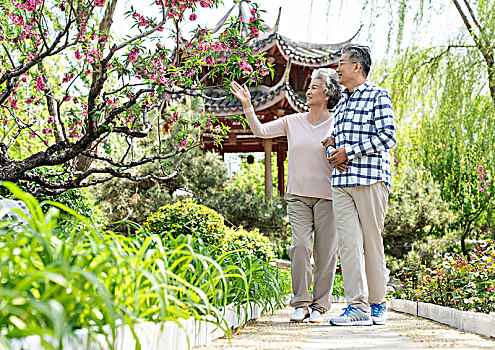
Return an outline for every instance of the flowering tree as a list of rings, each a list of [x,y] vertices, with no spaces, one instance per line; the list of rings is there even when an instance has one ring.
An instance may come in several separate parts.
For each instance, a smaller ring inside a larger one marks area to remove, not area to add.
[[[0,139],[0,181],[25,181],[29,190],[34,193],[57,194],[69,189],[94,185],[118,176],[137,181],[147,179],[166,180],[175,174],[153,174],[142,177],[132,175],[130,170],[141,165],[170,158],[197,145],[199,139],[191,137],[191,130],[210,130],[213,116],[203,115],[189,121],[176,113],[164,114],[166,102],[172,94],[201,96],[206,83],[227,87],[230,80],[239,78],[255,81],[268,73],[269,67],[264,57],[252,54],[248,44],[250,40],[257,36],[262,25],[256,5],[253,5],[249,22],[232,18],[217,37],[213,37],[210,31],[199,26],[186,39],[180,29],[180,22],[197,20],[197,7],[216,8],[222,0],[156,0],[151,6],[155,16],[144,16],[129,6],[126,13],[134,22],[135,35],[121,39],[110,34],[117,0],[4,0],[0,5],[0,126],[4,132]],[[149,114],[155,110],[159,118],[168,118],[170,122],[180,123],[183,127],[177,148],[165,151],[159,144],[148,147],[147,154],[139,159],[133,159],[132,147],[136,140],[147,138],[152,130]],[[118,159],[104,152],[112,144],[126,144],[126,149]],[[174,42],[171,48],[163,44],[166,31],[171,31]],[[28,152],[17,152],[20,144],[27,146]],[[36,171],[42,167],[49,170]]]

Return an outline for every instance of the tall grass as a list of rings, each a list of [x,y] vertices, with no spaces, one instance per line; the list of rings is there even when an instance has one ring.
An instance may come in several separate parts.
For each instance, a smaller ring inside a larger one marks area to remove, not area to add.
[[[13,195],[26,203],[30,211],[31,217],[24,215],[27,224],[19,224],[21,230],[14,230],[12,223],[0,223],[0,344],[8,344],[10,339],[39,335],[45,348],[52,349],[62,348],[64,339],[75,339],[75,329],[87,329],[92,339],[103,333],[109,348],[112,350],[117,328],[123,325],[133,326],[144,321],[163,322],[192,317],[216,324],[230,336],[230,331],[223,315],[226,306],[232,304],[239,305],[252,301],[265,308],[274,308],[282,306],[285,294],[290,291],[288,280],[272,265],[255,257],[246,257],[239,251],[223,253],[191,236],[165,237],[151,235],[138,240],[108,232],[99,232],[87,224],[85,229],[62,234],[57,231],[57,219],[61,210],[73,214],[74,222],[87,220],[65,206],[53,202],[37,203],[35,199],[11,184],[4,183]],[[41,207],[46,205],[51,207],[45,214]],[[0,210],[0,222],[5,214]]]

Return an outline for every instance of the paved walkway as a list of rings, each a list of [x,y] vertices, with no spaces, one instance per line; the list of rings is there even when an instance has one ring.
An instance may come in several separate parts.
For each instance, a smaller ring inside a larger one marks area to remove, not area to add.
[[[276,311],[273,315],[268,314],[249,324],[232,337],[230,344],[226,338],[218,339],[208,346],[197,348],[202,350],[211,349],[264,349],[281,350],[298,349],[313,350],[336,349],[419,349],[430,348],[437,349],[442,348],[465,349],[495,349],[495,340],[457,330],[447,326],[429,320],[395,312],[389,312],[389,319],[386,326],[356,327],[335,327],[328,324],[293,323],[287,322],[293,311],[290,307],[285,309]],[[345,304],[334,304],[327,318],[339,315]]]

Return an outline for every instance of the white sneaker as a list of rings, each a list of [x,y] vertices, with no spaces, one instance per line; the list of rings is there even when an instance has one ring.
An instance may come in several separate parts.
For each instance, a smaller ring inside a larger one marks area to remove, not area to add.
[[[318,311],[317,310],[313,310],[311,313],[309,318],[309,322],[314,323],[323,323],[324,321],[323,315]]]
[[[343,309],[344,313],[339,316],[341,317],[335,317],[330,320],[330,324],[337,326],[369,326],[373,325],[373,321],[370,313],[362,311],[360,308],[349,306]]]
[[[293,322],[303,322],[305,319],[310,317],[310,314],[308,309],[300,308],[296,308],[295,312],[294,312],[290,318],[290,321]]]
[[[387,315],[388,317],[387,312],[386,305],[384,304],[371,304],[371,317],[373,321],[373,324],[378,325],[386,325]]]

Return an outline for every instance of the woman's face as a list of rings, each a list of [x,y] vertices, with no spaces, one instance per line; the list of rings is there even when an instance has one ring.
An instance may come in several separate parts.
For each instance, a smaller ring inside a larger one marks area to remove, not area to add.
[[[325,95],[323,87],[323,79],[312,79],[310,84],[306,92],[306,96],[307,100],[306,104],[310,107],[326,106],[329,97]]]

